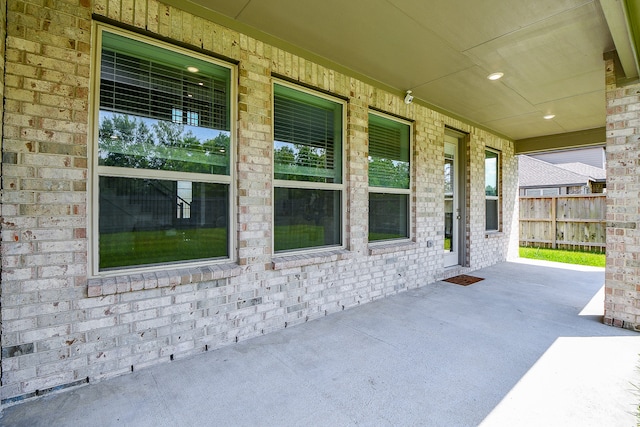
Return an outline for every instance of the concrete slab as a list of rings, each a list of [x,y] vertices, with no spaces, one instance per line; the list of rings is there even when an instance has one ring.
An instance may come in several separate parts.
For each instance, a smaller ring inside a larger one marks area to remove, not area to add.
[[[635,426],[640,397],[633,385],[640,385],[640,334],[602,325],[604,269],[521,260],[505,263],[471,273],[486,280],[465,287],[441,281],[301,325],[207,353],[6,408],[0,423],[9,426],[184,426],[201,425],[224,426],[297,426],[301,425],[428,426]]]

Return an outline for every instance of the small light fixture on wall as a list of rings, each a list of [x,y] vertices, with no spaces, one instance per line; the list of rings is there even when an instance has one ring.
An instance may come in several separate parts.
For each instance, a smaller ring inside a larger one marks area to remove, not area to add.
[[[542,117],[546,120],[550,120],[554,118],[555,116],[555,114],[547,114]]]
[[[404,99],[405,104],[407,104],[407,105],[412,103],[414,97],[412,96],[412,92],[411,90],[407,90],[406,93],[406,95]]]

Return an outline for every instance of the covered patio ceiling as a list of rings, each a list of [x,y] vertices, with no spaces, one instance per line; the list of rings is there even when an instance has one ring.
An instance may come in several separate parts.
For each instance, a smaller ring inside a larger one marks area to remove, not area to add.
[[[347,0],[304,1],[300,0],[168,0],[169,4],[183,8],[307,58],[347,73],[403,96],[410,89],[417,102],[497,133],[515,141],[518,153],[605,143],[605,74],[603,54],[614,54],[621,67],[620,82],[638,80],[640,9],[637,0]],[[487,76],[497,71],[505,74],[500,80],[490,81]]]

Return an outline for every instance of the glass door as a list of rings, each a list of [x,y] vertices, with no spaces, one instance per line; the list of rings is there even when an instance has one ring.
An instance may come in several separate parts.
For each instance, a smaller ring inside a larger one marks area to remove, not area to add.
[[[459,203],[459,185],[458,160],[457,156],[458,148],[458,139],[449,135],[445,135],[444,162],[444,265],[445,267],[459,264],[459,225],[461,217]]]

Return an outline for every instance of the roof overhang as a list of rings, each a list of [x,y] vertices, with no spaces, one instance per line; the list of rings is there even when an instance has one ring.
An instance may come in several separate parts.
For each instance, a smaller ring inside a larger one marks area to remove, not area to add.
[[[604,146],[606,142],[606,131],[604,127],[573,132],[523,139],[515,141],[515,150],[516,154],[529,154],[539,152],[545,152],[595,146]]]
[[[638,80],[640,73],[640,66],[638,56],[640,49],[640,3],[636,0],[600,0],[600,4],[615,45],[616,50],[624,75],[623,80],[630,81],[634,81]]]

